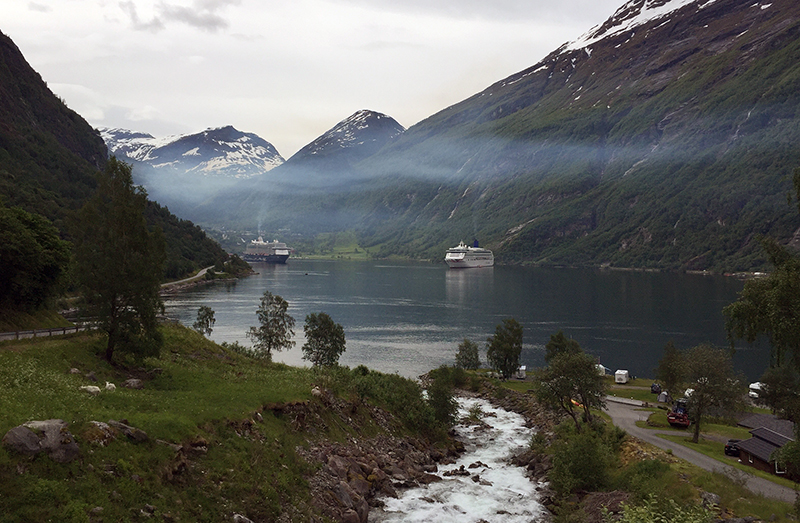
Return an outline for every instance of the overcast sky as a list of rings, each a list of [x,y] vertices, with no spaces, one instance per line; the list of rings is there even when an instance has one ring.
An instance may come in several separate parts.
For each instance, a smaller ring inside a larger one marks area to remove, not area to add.
[[[606,20],[626,0],[77,0],[0,0],[0,31],[11,37],[35,70],[65,102],[95,126],[123,127],[160,137],[227,125],[264,137],[286,158],[358,109],[370,109],[390,115],[407,127],[480,91],[499,80],[537,63],[553,50]]]

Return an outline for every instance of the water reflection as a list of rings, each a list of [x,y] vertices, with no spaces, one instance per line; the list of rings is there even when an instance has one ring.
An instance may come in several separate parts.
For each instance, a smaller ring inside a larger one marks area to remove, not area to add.
[[[443,264],[291,260],[285,265],[256,264],[257,275],[232,283],[214,283],[171,296],[167,301],[167,314],[190,326],[200,305],[208,305],[215,311],[217,322],[211,339],[250,345],[245,332],[258,321],[255,312],[265,289],[286,299],[297,322],[294,350],[277,354],[275,360],[303,366],[301,347],[304,342],[302,327],[306,314],[324,311],[344,327],[348,346],[340,363],[351,366],[363,364],[375,369],[414,377],[442,364],[453,364],[457,344],[465,337],[475,341],[483,349],[486,340],[503,319],[514,316],[524,327],[522,363],[531,367],[543,365],[544,345],[559,328],[611,369],[627,368],[635,375],[651,375],[666,343],[671,340],[680,348],[688,348],[703,342],[726,345],[722,307],[735,300],[743,282],[729,278],[682,274],[530,268],[497,266],[483,269],[450,270]],[[754,381],[769,364],[768,350],[739,349],[733,359],[736,366]]]
[[[469,301],[482,299],[481,297],[494,294],[494,267],[487,268],[459,269],[445,271],[446,295],[448,305],[458,304],[459,305],[466,305]]]

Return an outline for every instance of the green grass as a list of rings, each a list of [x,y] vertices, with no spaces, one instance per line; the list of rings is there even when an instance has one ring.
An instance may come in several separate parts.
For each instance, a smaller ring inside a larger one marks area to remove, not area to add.
[[[72,324],[55,311],[47,310],[41,310],[30,312],[3,310],[0,316],[0,332],[11,332],[21,330],[46,329],[48,328],[67,327],[71,326]]]
[[[29,420],[65,419],[81,450],[81,459],[61,466],[43,455],[32,459],[0,447],[0,522],[45,521],[89,522],[88,511],[101,506],[103,521],[140,521],[139,511],[146,503],[155,506],[158,520],[225,522],[237,511],[256,521],[272,521],[280,516],[288,521],[307,521],[313,518],[306,475],[313,470],[295,451],[315,437],[339,441],[375,435],[383,431],[374,421],[366,403],[378,404],[395,413],[392,430],[399,434],[415,432],[437,435],[429,409],[417,384],[398,376],[341,369],[318,371],[255,360],[222,348],[189,329],[171,325],[162,327],[166,344],[160,357],[132,365],[108,364],[103,358],[104,338],[83,334],[0,343],[0,435]],[[149,441],[137,444],[121,436],[101,446],[91,421],[103,421],[121,420],[148,433]],[[360,398],[344,417],[309,394],[316,383],[347,399]],[[294,415],[271,407],[292,402],[308,403],[305,419],[312,430],[299,429]],[[84,376],[93,371],[101,386],[108,380],[118,388],[92,397],[78,388],[93,383]],[[207,451],[176,453],[166,442],[190,448],[192,442],[200,442]],[[143,378],[145,385],[140,391],[119,386],[129,377]]]
[[[759,470],[755,468],[738,462],[738,459],[729,457],[724,454],[724,443],[700,437],[699,443],[691,443],[691,434],[683,435],[675,435],[659,434],[658,436],[682,445],[738,469],[789,488],[795,488],[795,483],[786,479]]]

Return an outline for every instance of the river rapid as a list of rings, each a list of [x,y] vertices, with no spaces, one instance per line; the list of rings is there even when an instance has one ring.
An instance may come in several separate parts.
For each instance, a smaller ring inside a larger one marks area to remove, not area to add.
[[[545,520],[546,511],[539,501],[538,491],[544,485],[528,480],[524,469],[510,464],[510,458],[526,449],[534,431],[526,427],[524,418],[518,414],[495,407],[485,400],[476,398],[459,398],[459,415],[466,418],[472,409],[481,409],[483,424],[461,423],[456,428],[457,438],[464,442],[466,451],[454,464],[440,466],[436,474],[443,480],[403,491],[395,498],[383,498],[384,508],[370,510],[369,521],[374,523],[395,522],[412,523],[416,522],[465,523],[479,522],[500,523],[526,523]]]

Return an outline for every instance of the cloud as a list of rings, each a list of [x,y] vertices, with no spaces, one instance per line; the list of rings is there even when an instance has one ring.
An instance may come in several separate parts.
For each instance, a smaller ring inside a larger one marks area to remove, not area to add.
[[[182,23],[191,27],[210,32],[215,32],[228,28],[230,23],[217,12],[229,6],[239,5],[242,0],[195,0],[190,6],[172,4],[165,2],[160,2],[153,7],[156,13],[150,21],[145,22],[140,19],[134,1],[130,0],[119,3],[120,7],[129,17],[133,26],[137,30],[157,32],[166,28],[167,23],[172,22]]]
[[[163,30],[165,27],[163,23],[159,18],[154,16],[152,20],[148,22],[142,22],[139,18],[136,7],[133,1],[129,1],[125,2],[120,2],[119,5],[122,10],[126,12],[130,19],[134,29],[143,31],[156,32]]]
[[[40,4],[33,2],[29,2],[28,5],[29,10],[34,11],[43,12],[48,12],[53,11],[51,7],[46,5]]]

